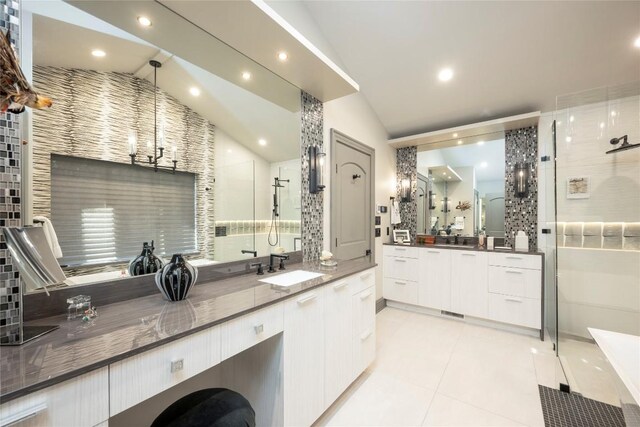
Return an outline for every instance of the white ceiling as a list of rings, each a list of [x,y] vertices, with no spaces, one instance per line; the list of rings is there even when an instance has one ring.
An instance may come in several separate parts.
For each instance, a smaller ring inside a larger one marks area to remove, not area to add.
[[[455,169],[461,167],[475,167],[476,181],[500,180],[504,180],[505,151],[504,144],[504,139],[499,139],[485,142],[483,145],[476,144],[456,146],[447,148],[425,151],[419,151],[417,157],[418,169],[447,165]],[[487,166],[482,166],[483,162],[486,162]]]
[[[550,111],[554,109],[556,96],[640,79],[640,49],[632,47],[634,39],[640,35],[640,2],[601,1],[597,2],[552,1],[497,2],[477,1],[425,1],[409,2],[387,1],[305,1],[306,6],[350,75],[359,83],[361,90],[393,138],[533,111]],[[441,67],[452,67],[456,73],[450,82],[442,83],[436,78]]]
[[[33,13],[33,64],[131,73],[153,82],[152,68],[148,64],[149,59],[159,59],[164,65],[158,70],[158,86],[187,106],[209,120],[237,141],[268,161],[273,163],[299,157],[299,113],[276,105],[228,81],[164,51],[136,37],[121,31],[81,11],[74,21],[77,25],[37,14],[42,13],[59,18],[58,14],[70,16],[62,10],[37,8],[37,2],[28,2]],[[95,59],[90,52],[97,48],[107,52],[107,57]],[[201,94],[198,98],[189,94],[189,89],[192,85],[201,88]],[[264,138],[268,143],[266,147],[259,146],[258,140]],[[72,6],[62,3],[65,8]]]

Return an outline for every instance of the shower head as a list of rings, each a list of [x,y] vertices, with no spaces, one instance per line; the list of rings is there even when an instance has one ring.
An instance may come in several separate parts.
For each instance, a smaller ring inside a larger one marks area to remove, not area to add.
[[[618,138],[612,138],[609,144],[616,145],[622,142],[622,144],[618,147],[613,149],[606,152],[606,154],[610,154],[631,149],[640,147],[640,143],[632,144],[628,143],[628,134]]]

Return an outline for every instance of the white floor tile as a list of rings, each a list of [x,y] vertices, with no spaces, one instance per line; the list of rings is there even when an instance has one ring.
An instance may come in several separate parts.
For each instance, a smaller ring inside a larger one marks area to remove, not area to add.
[[[515,421],[462,402],[452,398],[437,393],[434,397],[425,420],[422,426],[453,426],[460,427],[464,426],[477,427],[484,427],[521,426],[523,425]]]

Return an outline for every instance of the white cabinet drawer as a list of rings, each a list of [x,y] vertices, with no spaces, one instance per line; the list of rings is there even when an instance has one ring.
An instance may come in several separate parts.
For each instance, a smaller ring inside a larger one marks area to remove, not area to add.
[[[375,291],[373,287],[361,291],[361,292],[353,296],[353,324],[357,331],[361,332],[370,327],[375,321]]]
[[[420,248],[406,246],[384,245],[384,256],[389,256],[409,258],[418,258]]]
[[[412,281],[395,279],[385,278],[383,281],[383,294],[384,298],[394,301],[417,305],[418,301],[418,283]]]
[[[225,360],[283,331],[283,303],[278,303],[224,323],[220,326],[221,346],[221,360]]]
[[[515,253],[495,253],[489,252],[489,265],[496,266],[541,270],[542,266],[542,256],[538,255],[531,255]]]
[[[106,367],[8,402],[0,406],[0,426],[9,425],[23,427],[64,426],[69,427],[92,427],[105,421],[109,418],[109,385],[108,368]]]
[[[375,286],[375,269],[373,268],[361,272],[347,278],[350,283],[351,289],[351,293],[354,294],[358,293],[365,289],[370,287]]]
[[[532,270],[493,266],[489,266],[488,279],[488,287],[490,292],[499,294],[515,296],[536,299],[541,299],[541,272],[538,270]]]
[[[360,375],[375,359],[376,347],[376,335],[375,322],[368,327],[354,335],[353,347],[354,369],[354,378]]]
[[[501,322],[515,325],[528,327],[536,329],[541,329],[541,299],[534,299],[501,295],[489,293],[489,319]]]
[[[383,270],[384,277],[396,279],[416,281],[418,280],[418,260],[411,258],[405,258],[386,256],[384,258],[383,264],[384,272]]]
[[[202,331],[112,364],[109,371],[110,415],[112,416],[185,380],[219,363],[220,359],[220,328],[216,326]],[[180,361],[183,361],[180,369]]]

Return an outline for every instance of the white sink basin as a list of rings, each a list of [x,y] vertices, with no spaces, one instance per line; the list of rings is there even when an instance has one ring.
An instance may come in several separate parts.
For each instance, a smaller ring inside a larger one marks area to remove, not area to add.
[[[261,279],[258,281],[266,283],[284,287],[292,286],[308,280],[323,276],[324,274],[315,272],[311,272],[302,270],[296,270],[294,271],[269,277],[264,279]]]

